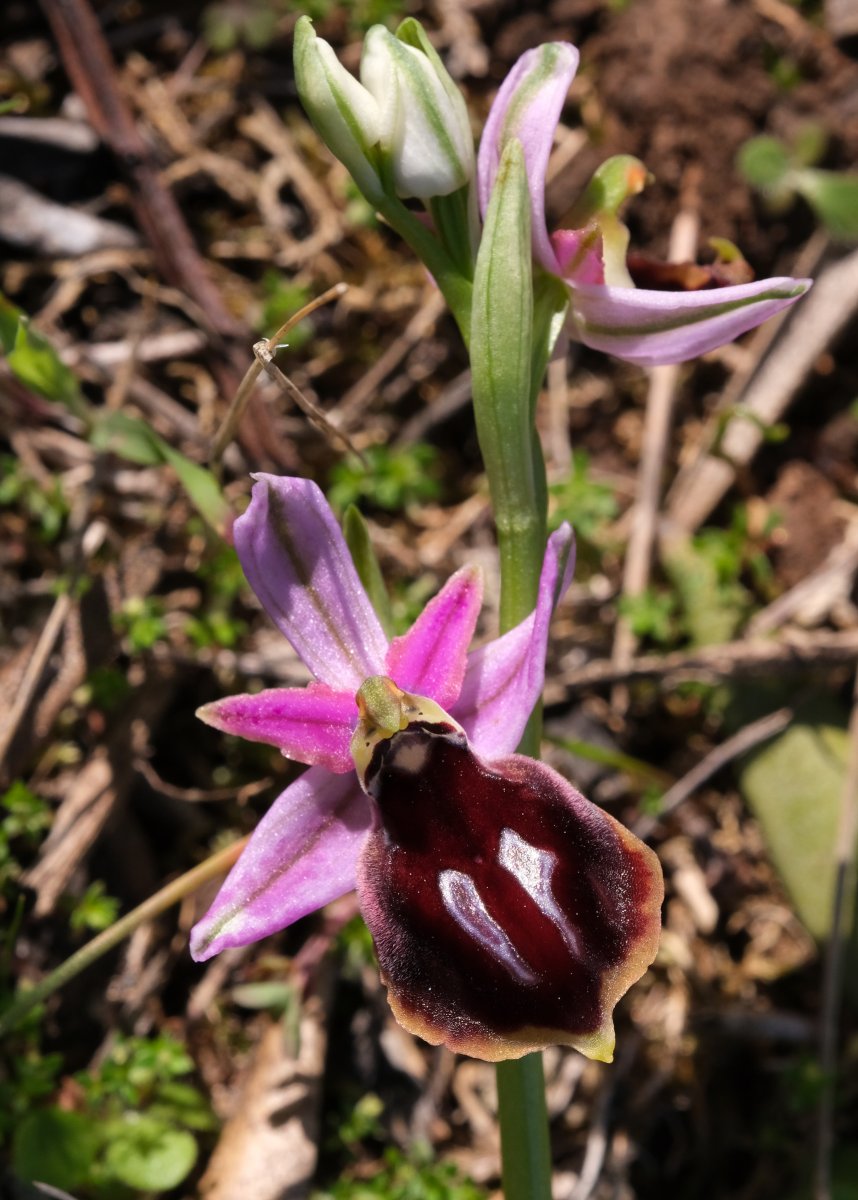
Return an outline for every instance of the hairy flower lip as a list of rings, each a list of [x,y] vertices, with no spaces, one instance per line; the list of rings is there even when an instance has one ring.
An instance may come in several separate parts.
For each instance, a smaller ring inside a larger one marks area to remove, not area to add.
[[[654,960],[658,945],[663,882],[657,855],[608,815],[589,802],[547,765],[515,754],[492,762],[482,761],[456,733],[410,727],[392,736],[388,752],[379,762],[373,789],[381,815],[363,848],[357,873],[362,912],[373,935],[381,973],[395,1017],[407,1029],[430,1042],[490,1061],[517,1057],[555,1043],[568,1044],[597,1059],[610,1062],[614,1050],[612,1008]]]

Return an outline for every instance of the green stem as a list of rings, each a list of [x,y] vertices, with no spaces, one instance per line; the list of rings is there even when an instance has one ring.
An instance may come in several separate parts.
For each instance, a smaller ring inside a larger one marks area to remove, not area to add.
[[[435,234],[399,201],[388,196],[376,208],[388,223],[412,248],[428,269],[446,300],[459,328],[466,347],[470,345],[471,329],[471,308],[473,285],[460,271]]]
[[[225,873],[232,866],[248,841],[246,837],[235,842],[168,884],[90,941],[34,986],[22,993],[0,1017],[0,1036],[4,1036],[14,1029],[31,1010],[112,949],[144,923],[159,915],[209,880]]]
[[[503,1192],[505,1200],[551,1200],[552,1163],[542,1055],[537,1052],[518,1059],[498,1063],[496,1070],[501,1144]],[[538,585],[539,567],[534,568],[532,551],[524,539],[514,538],[507,543],[506,554],[501,556],[501,631],[505,631],[532,611],[535,592]],[[543,711],[540,703],[532,714],[518,748],[519,752],[539,757]],[[539,547],[540,567],[545,539],[532,539]]]
[[[523,152],[519,142],[510,142],[504,151],[486,218],[477,259],[474,282],[471,357],[475,421],[493,504],[498,536],[501,573],[500,621],[502,634],[529,615],[534,609],[546,542],[545,470],[533,423],[534,391],[540,385],[542,372],[534,357],[534,310],[531,256],[530,207]],[[537,1053],[497,1065],[497,1077],[504,1200],[551,1200],[551,1156],[541,1054]],[[542,708],[536,707],[519,748],[524,753],[539,756]],[[537,340],[536,356],[542,358],[543,336]]]
[[[501,1136],[503,1193],[506,1200],[551,1200],[551,1159],[542,1054],[534,1053],[520,1059],[497,1063],[497,1078],[500,1132]]]

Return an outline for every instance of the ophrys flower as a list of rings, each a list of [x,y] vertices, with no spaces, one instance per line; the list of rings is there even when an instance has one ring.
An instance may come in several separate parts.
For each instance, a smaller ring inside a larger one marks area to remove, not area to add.
[[[388,642],[356,573],[341,532],[319,489],[307,480],[258,476],[250,508],[235,524],[235,542],[245,573],[264,606],[315,677],[305,689],[276,689],[221,700],[200,710],[202,718],[222,730],[278,746],[285,755],[312,766],[273,803],[207,914],[191,934],[196,959],[267,936],[356,886],[396,1015],[404,1025],[428,1039],[488,1059],[514,1057],[551,1042],[567,1042],[598,1058],[610,1058],[613,1045],[612,1009],[617,999],[643,972],[656,952],[662,879],[654,854],[545,765],[512,753],[541,692],[550,613],[572,578],[572,531],[565,525],[548,542],[535,610],[508,634],[468,653],[481,602],[481,574],[466,566],[450,579],[405,635]]]

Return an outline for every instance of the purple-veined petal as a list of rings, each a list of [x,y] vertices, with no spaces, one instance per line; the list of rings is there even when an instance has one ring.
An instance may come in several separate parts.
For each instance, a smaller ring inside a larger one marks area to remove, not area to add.
[[[573,287],[569,320],[573,335],[589,347],[644,366],[682,362],[700,355],[737,337],[790,305],[808,290],[813,281],[807,279],[771,278],[751,283],[695,292],[682,292],[586,285]]]
[[[545,222],[545,178],[556,127],[570,86],[577,69],[579,58],[578,50],[569,43],[554,42],[529,50],[520,57],[505,79],[491,108],[480,143],[477,172],[481,212],[485,215],[504,147],[509,139],[518,138],[523,146],[531,201],[533,246],[536,258],[550,273],[560,274]]]
[[[386,672],[403,690],[431,697],[444,708],[449,708],[459,695],[465,673],[468,647],[473,635],[482,600],[482,576],[478,568],[465,567],[454,574],[423,611],[407,633],[392,642],[388,651]]]
[[[191,953],[196,961],[203,961],[229,947],[242,946],[272,934],[354,888],[356,861],[371,824],[370,804],[353,775],[337,776],[321,768],[311,768],[277,798],[254,832],[248,844],[222,886],[211,908],[191,932]]]
[[[611,1062],[614,1043],[612,1012],[617,1001],[651,964],[658,946],[663,883],[657,855],[607,814],[587,800],[546,764],[516,755],[485,763],[449,725],[416,724],[395,734],[373,756],[377,769],[370,785],[380,818],[367,839],[358,863],[358,893],[394,1015],[405,1028],[430,1042],[491,1061],[517,1057],[552,1043],[570,1044],[592,1058]]]
[[[251,694],[233,695],[206,705],[197,711],[197,716],[206,723],[226,733],[275,746],[288,758],[310,765],[320,766],[340,775],[354,769],[348,745],[358,716],[353,693],[334,691],[323,684],[312,683],[305,689],[274,688]]]
[[[234,524],[235,544],[245,575],[267,612],[316,678],[337,690],[355,691],[367,676],[383,672],[387,641],[357,573],[342,534],[320,489],[309,480],[256,474],[250,507]]]
[[[517,747],[528,719],[542,692],[549,625],[553,609],[570,584],[574,571],[574,536],[567,523],[549,537],[541,574],[536,608],[526,619],[507,633],[470,654],[461,693],[451,712],[464,728],[480,755],[489,758],[508,753]]]

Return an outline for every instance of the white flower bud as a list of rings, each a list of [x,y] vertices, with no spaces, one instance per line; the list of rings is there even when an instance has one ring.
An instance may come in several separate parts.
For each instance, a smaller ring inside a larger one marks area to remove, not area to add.
[[[344,164],[367,199],[377,202],[385,195],[377,169],[378,151],[381,129],[381,115],[376,100],[340,63],[330,45],[315,34],[309,17],[304,16],[297,22],[294,45],[294,65],[297,88],[301,101],[315,128],[333,154]]]
[[[396,193],[401,197],[417,197],[423,200],[452,193],[466,184],[474,174],[474,154],[473,141],[463,96],[452,81],[417,23],[408,21],[407,37],[418,41],[420,49],[402,40],[403,29],[396,37],[381,25],[373,26],[366,35],[360,70],[361,82],[377,103],[380,117],[380,139],[383,152],[390,156]]]

